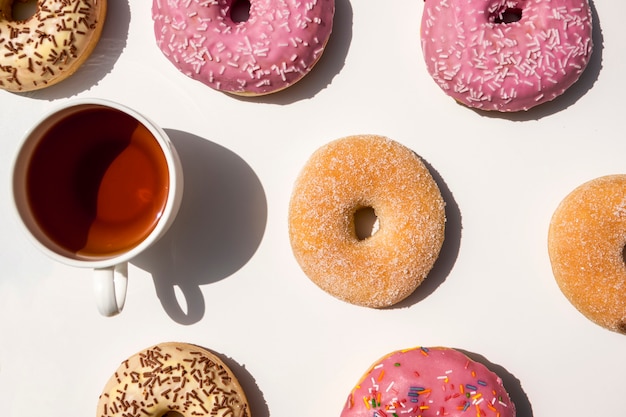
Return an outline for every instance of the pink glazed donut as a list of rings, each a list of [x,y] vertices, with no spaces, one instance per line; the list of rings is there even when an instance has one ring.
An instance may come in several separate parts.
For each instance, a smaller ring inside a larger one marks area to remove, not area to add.
[[[460,351],[444,347],[418,347],[389,353],[373,364],[361,378],[348,397],[340,417],[433,417],[438,416],[461,417],[516,417],[516,409],[507,392],[500,377],[481,363],[473,361]]]
[[[152,13],[157,44],[163,53],[181,72],[217,90],[242,96],[255,96],[273,93],[286,88],[303,78],[321,57],[331,33],[335,8],[335,0],[249,0],[249,14],[242,19],[232,13],[235,6],[248,0],[153,0]]]
[[[428,71],[439,86],[450,96],[469,107],[506,112],[525,110],[554,99],[576,82],[588,64],[592,50],[592,18],[588,0],[425,0],[421,31],[421,44]]]

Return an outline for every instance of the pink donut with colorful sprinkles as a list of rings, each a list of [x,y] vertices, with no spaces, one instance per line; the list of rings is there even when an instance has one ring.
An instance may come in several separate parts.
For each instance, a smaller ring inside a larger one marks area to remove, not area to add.
[[[577,81],[589,62],[592,51],[592,18],[588,0],[425,0],[421,29],[422,50],[428,71],[439,86],[449,95],[459,102],[473,108],[506,112],[526,110],[554,99],[562,94]]]
[[[250,96],[266,95],[285,89],[303,78],[313,67],[321,57],[331,34],[335,9],[335,0],[250,0],[247,11],[247,0],[153,0],[152,13],[157,44],[165,56],[184,74],[217,90],[237,95]],[[244,13],[237,12],[243,3]]]
[[[340,417],[430,417],[439,416],[462,417],[515,417],[516,409],[504,387],[501,378],[481,364],[470,359],[464,354],[454,349],[441,347],[428,348],[418,347],[390,353],[372,365],[349,395]]]

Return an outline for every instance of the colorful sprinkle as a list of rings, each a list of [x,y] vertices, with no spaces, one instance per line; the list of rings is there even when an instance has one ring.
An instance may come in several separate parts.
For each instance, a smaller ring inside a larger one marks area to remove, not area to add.
[[[368,410],[370,409],[370,405],[368,401],[368,398],[367,397],[363,397],[363,400],[365,405]]]
[[[434,348],[428,349],[417,348],[390,355],[381,362],[385,371],[372,368],[361,383],[361,387],[354,393],[358,396],[364,396],[364,406],[350,410],[347,406],[341,417],[367,416],[372,417],[433,417],[460,414],[470,409],[475,410],[477,417],[514,417],[514,408],[509,406],[508,397],[497,376],[479,363],[471,362],[468,367],[466,356],[450,349]],[[504,407],[498,401],[506,402],[508,406]],[[469,417],[473,412],[462,414]]]

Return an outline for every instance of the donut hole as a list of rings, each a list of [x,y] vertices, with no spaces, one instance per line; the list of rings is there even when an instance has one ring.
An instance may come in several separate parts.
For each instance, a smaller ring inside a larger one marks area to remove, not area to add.
[[[11,18],[15,21],[25,21],[29,19],[34,16],[37,10],[38,0],[17,0],[12,2],[11,9]]]
[[[379,230],[379,220],[373,207],[369,206],[364,206],[356,209],[353,216],[354,230],[356,237],[360,241],[370,238]]]
[[[509,8],[505,8],[498,11],[493,17],[493,22],[497,24],[505,24],[517,22],[521,20],[522,16],[522,9],[517,7],[513,7]]]
[[[174,411],[169,411],[162,416],[160,417],[184,417],[184,415],[178,412]]]
[[[250,0],[234,0],[231,6],[230,16],[233,22],[238,23],[245,22],[249,19],[250,13]]]

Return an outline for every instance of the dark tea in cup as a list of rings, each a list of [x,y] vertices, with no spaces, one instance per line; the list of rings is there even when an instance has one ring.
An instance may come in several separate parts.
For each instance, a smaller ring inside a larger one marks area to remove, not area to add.
[[[144,125],[129,115],[116,109],[99,106],[88,106],[51,125],[33,149],[26,173],[26,186],[28,202],[33,216],[44,234],[53,242],[67,251],[86,258],[94,258],[114,256],[135,246],[146,238],[154,228],[166,203],[169,180],[167,162],[162,150],[152,134]]]

